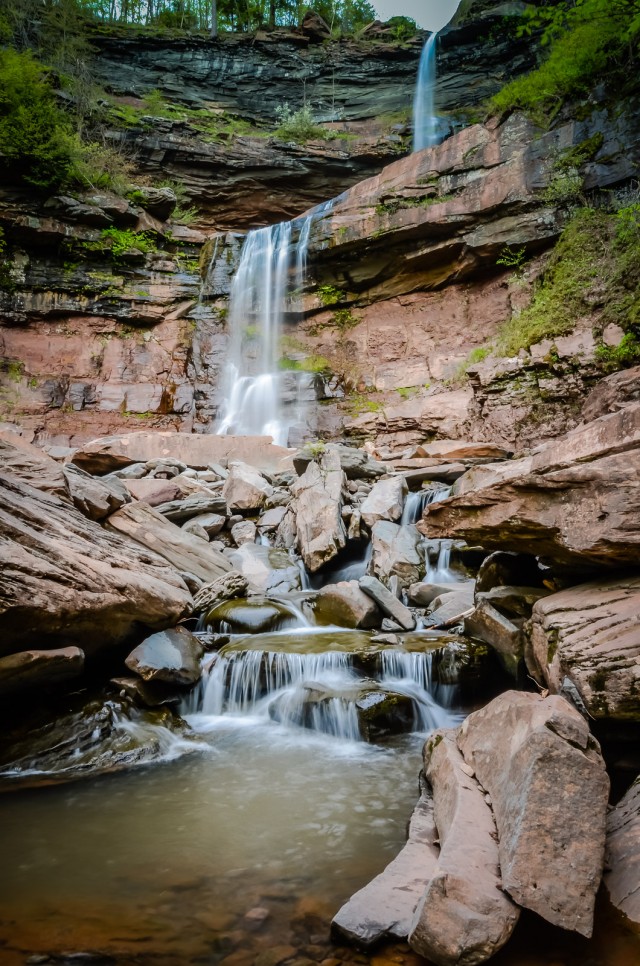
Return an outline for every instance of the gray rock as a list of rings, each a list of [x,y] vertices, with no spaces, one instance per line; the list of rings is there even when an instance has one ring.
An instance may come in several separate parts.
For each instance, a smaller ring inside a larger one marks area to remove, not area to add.
[[[206,531],[209,538],[218,534],[223,528],[226,522],[226,516],[216,513],[203,513],[191,518],[190,523],[196,524]]]
[[[439,851],[436,841],[438,836],[433,817],[433,803],[431,797],[423,794],[417,804],[410,821],[407,843],[397,857],[375,879],[360,890],[341,908],[332,921],[332,933],[367,949],[383,939],[406,940],[410,930],[414,911],[437,867]]]
[[[408,492],[406,482],[402,476],[394,476],[376,482],[360,507],[361,516],[365,524],[371,529],[379,520],[398,521],[401,517],[405,499]]]
[[[498,586],[489,591],[476,594],[476,601],[486,601],[502,613],[513,618],[520,618],[530,617],[535,603],[539,600],[550,595],[551,591],[545,588],[540,587]]]
[[[209,543],[209,536],[205,529],[197,523],[195,519],[187,521],[181,528],[185,533],[188,533],[201,539],[208,543]]]
[[[325,586],[318,593],[316,600],[314,613],[317,624],[334,624],[344,627],[369,629],[380,627],[382,615],[376,603],[366,594],[361,590],[356,580],[351,580]]]
[[[387,473],[387,467],[371,458],[364,450],[331,443],[327,448],[337,453],[339,458],[341,468],[348,480],[374,479]],[[299,475],[303,474],[314,458],[310,450],[301,449],[293,458],[294,467]]]
[[[286,506],[278,506],[267,510],[261,515],[258,521],[258,526],[260,531],[269,532],[276,530],[280,524],[286,512]]]
[[[84,666],[84,653],[79,647],[66,647],[61,649],[23,651],[0,658],[0,695],[6,695],[49,686],[77,677],[82,673]]]
[[[393,575],[397,576],[402,587],[406,587],[418,581],[424,569],[424,563],[419,551],[420,534],[414,525],[402,526],[386,521],[378,521],[372,529],[372,554],[370,567],[374,574],[382,580],[388,581]]]
[[[346,545],[346,532],[341,516],[344,476],[339,464],[338,454],[329,449],[321,457],[321,463],[311,462],[301,477],[292,485],[293,507],[295,518],[296,542],[307,569],[313,573],[334,557]]]
[[[233,568],[247,578],[249,594],[281,594],[300,589],[300,571],[287,552],[256,544],[248,543],[229,553],[229,559]]]
[[[239,547],[247,543],[254,543],[256,538],[257,532],[256,526],[252,521],[244,520],[235,524],[231,529],[231,535],[236,545]]]
[[[453,731],[438,731],[425,743],[424,754],[425,775],[433,790],[435,824],[439,833],[440,851],[436,865],[415,911],[409,937],[410,948],[438,966],[481,963],[496,953],[509,939],[519,918],[519,910],[502,889],[495,822],[483,790],[460,754]]]
[[[155,509],[173,523],[179,523],[200,515],[212,513],[218,515],[226,514],[226,504],[224,499],[218,495],[194,494],[182,500],[176,500],[160,504]]]
[[[238,571],[232,570],[200,588],[194,598],[193,607],[196,614],[210,609],[215,603],[245,596],[248,588],[248,582],[246,577]]]
[[[412,584],[407,589],[407,597],[410,603],[420,607],[425,607],[432,603],[440,595],[469,589],[473,596],[474,581],[463,581],[450,584],[438,584],[428,583],[424,581]]]
[[[237,461],[230,463],[228,474],[221,491],[230,511],[242,512],[260,510],[269,496],[273,494],[273,487],[257,469],[244,462]]]
[[[511,691],[499,696],[483,709],[470,715],[458,730],[458,744],[466,761],[490,796],[498,832],[503,887],[515,901],[558,926],[591,936],[595,898],[602,875],[609,782],[598,745],[581,715],[564,698]]]
[[[640,776],[631,786],[621,800],[609,813],[607,821],[606,855],[604,881],[612,904],[634,923],[640,923]]]
[[[117,479],[105,480],[93,477],[72,463],[68,463],[63,465],[63,471],[68,492],[75,507],[86,516],[94,520],[102,520],[132,499],[124,483]]]
[[[359,585],[362,591],[375,601],[384,613],[394,620],[404,630],[413,630],[416,625],[415,619],[407,607],[392,594],[377,578],[366,575],[359,580]]]
[[[475,608],[472,613],[465,617],[464,628],[465,634],[478,638],[491,646],[496,652],[505,671],[513,677],[517,678],[520,665],[524,655],[524,637],[521,627],[513,623],[496,609],[488,600],[479,597]]]
[[[433,601],[434,609],[425,618],[425,627],[444,628],[460,623],[473,609],[473,591],[471,587],[467,592],[461,591],[452,591],[442,595]]]
[[[125,661],[126,666],[146,682],[157,681],[183,686],[189,686],[196,683],[202,675],[200,661],[204,653],[204,647],[198,638],[183,627],[175,627],[155,634],[147,638],[130,653]]]

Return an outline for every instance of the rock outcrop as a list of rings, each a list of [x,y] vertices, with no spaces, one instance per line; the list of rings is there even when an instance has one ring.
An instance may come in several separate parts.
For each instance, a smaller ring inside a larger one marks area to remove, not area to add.
[[[84,653],[79,647],[66,647],[57,649],[23,651],[0,658],[0,695],[5,695],[32,690],[39,690],[81,676],[84,666]]]
[[[375,628],[380,626],[382,619],[381,613],[374,600],[363,591],[355,580],[350,580],[327,585],[318,592],[314,609],[315,620],[319,624],[337,625],[342,627],[359,628]]]
[[[579,571],[603,567],[614,568],[637,563],[640,544],[640,523],[636,510],[638,485],[640,480],[640,404],[635,403],[573,430],[559,440],[543,445],[528,458],[474,468],[456,483],[450,499],[427,506],[420,529],[430,537],[462,538],[490,549],[530,552],[533,546],[540,557]]]
[[[181,686],[189,686],[195,684],[201,676],[200,660],[205,650],[199,639],[185,628],[179,626],[174,628],[159,632],[147,638],[128,655],[125,662],[128,668],[138,675],[146,682],[164,682]]]
[[[385,582],[393,576],[397,577],[403,589],[419,580],[425,564],[418,549],[420,534],[415,526],[402,526],[389,521],[382,520],[374,524],[371,535],[372,547],[371,569],[375,575]]]
[[[620,910],[635,924],[640,924],[640,779],[637,778],[617,805],[610,811],[607,821],[606,866],[604,881],[612,903]]]
[[[311,462],[303,475],[291,486],[295,516],[295,525],[297,545],[306,567],[313,572],[332,559],[346,545],[346,533],[342,519],[342,491],[345,479],[337,452],[328,449],[322,456],[319,463]]]
[[[625,721],[640,721],[640,576],[630,575],[581,584],[544,598],[535,603],[526,650],[528,670],[546,687],[557,693],[576,691],[583,706],[592,718]]]
[[[124,641],[143,626],[153,630],[173,625],[191,609],[191,596],[176,570],[154,553],[104,529],[55,496],[34,489],[7,473],[0,476],[0,519],[3,580],[0,589],[0,653],[5,654],[31,647],[36,640],[40,649],[78,644],[89,656],[104,647]]]

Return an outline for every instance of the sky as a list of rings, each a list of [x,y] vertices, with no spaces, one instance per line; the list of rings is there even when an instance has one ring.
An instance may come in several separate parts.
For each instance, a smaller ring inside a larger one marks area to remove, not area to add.
[[[372,4],[377,11],[381,20],[385,21],[394,16],[404,15],[413,18],[422,27],[429,30],[439,30],[449,22],[459,4],[459,0],[371,0]]]

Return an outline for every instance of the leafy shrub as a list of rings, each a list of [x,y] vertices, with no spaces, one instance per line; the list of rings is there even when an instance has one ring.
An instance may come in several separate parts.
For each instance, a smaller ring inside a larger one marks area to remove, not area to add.
[[[526,255],[526,246],[515,249],[505,245],[496,261],[496,265],[508,267],[518,270],[522,268]]]
[[[321,138],[326,139],[329,135],[328,131],[315,123],[310,107],[306,105],[294,112],[286,103],[276,108],[276,115],[278,122],[278,126],[275,132],[276,136],[282,140],[302,143],[309,140]]]
[[[153,238],[143,232],[137,233],[127,229],[119,229],[112,227],[101,230],[101,238],[110,240],[111,244],[111,253],[114,259],[118,259],[131,249],[136,249],[143,253],[149,253],[156,250],[157,246]]]
[[[345,292],[331,285],[327,284],[318,287],[317,295],[321,305],[326,306],[337,304],[345,298]]]

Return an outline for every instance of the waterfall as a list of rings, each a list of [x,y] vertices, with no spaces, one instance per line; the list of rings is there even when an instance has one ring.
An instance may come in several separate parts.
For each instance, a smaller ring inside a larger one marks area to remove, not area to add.
[[[434,113],[434,100],[436,77],[436,52],[438,32],[433,32],[425,43],[420,60],[413,107],[414,152],[436,145],[439,141],[437,130],[437,119]]]
[[[249,232],[242,247],[239,264],[231,285],[229,311],[229,346],[221,389],[222,410],[215,432],[219,435],[270,435],[279,445],[287,445],[290,427],[296,422],[304,420],[304,408],[301,396],[302,384],[311,380],[306,372],[283,372],[280,367],[281,339],[285,317],[301,313],[301,297],[306,277],[308,246],[313,222],[329,209],[331,201],[313,209],[308,215],[291,222],[284,222]],[[283,403],[285,377],[296,378],[297,391],[287,407]]]
[[[422,518],[422,514],[425,507],[432,503],[446,499],[451,494],[451,487],[443,487],[439,489],[424,489],[409,493],[406,498],[400,523],[404,526],[414,524]]]

